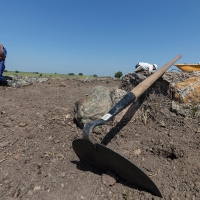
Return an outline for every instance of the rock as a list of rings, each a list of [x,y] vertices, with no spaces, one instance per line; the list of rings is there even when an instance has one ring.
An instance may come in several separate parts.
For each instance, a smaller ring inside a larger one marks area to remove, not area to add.
[[[0,144],[0,148],[3,148],[9,145],[11,143],[8,141],[4,142],[1,142]]]
[[[76,120],[80,127],[82,127],[87,123],[90,121],[94,120],[99,119],[102,117],[124,96],[127,92],[124,90],[116,88],[110,92],[106,87],[100,86],[96,86],[91,92],[91,93],[84,98],[75,103],[74,115]]]
[[[66,87],[67,85],[63,82],[58,86],[61,87]]]
[[[200,103],[200,76],[196,76],[198,77],[191,77],[182,82],[177,82],[174,88],[174,99],[178,101],[178,102],[185,103],[189,103],[196,104]]]
[[[68,113],[66,116],[65,114],[65,119],[70,119],[71,117],[70,113],[69,115]]]
[[[111,186],[115,184],[117,180],[117,178],[116,174],[110,171],[109,171],[107,172],[105,173],[107,174],[103,174],[102,177],[102,183],[107,186]]]
[[[46,78],[38,77],[23,77],[11,76],[13,77],[9,77],[5,78],[5,85],[9,86],[10,87],[19,88],[23,86],[26,86],[31,85],[35,83],[41,83],[46,81],[50,79]]]
[[[13,154],[13,158],[16,160],[19,160],[20,158],[20,154],[16,154],[14,156]]]
[[[91,92],[90,94],[83,99],[80,100],[75,103],[75,108],[74,110],[75,118],[79,126],[82,127],[87,123],[94,120],[99,119],[103,116],[109,111],[112,106],[112,102],[110,92],[106,87],[100,86],[96,86]]]
[[[163,115],[163,118],[170,118],[171,114],[170,110],[165,106],[163,109],[162,107],[160,111]]]
[[[154,73],[152,72],[142,71],[144,72],[136,73],[129,73],[123,77],[121,83],[120,88],[126,90],[127,92],[130,91],[136,86],[151,75]],[[169,82],[165,79],[162,77],[161,77],[150,87],[141,95],[140,99],[142,99],[147,96],[149,95],[147,94],[154,92],[157,94],[162,94],[166,95],[168,93],[170,82]]]
[[[28,124],[24,123],[21,123],[20,122],[19,127],[24,127]]]
[[[120,100],[123,98],[123,97],[127,92],[124,90],[117,88],[115,88],[112,92],[111,90],[111,94],[112,106],[113,106]]]
[[[35,186],[33,190],[33,191],[37,191],[41,190],[41,187],[39,186]]]
[[[200,104],[194,105],[186,103],[187,104],[180,104],[179,102],[173,101],[172,100],[171,109],[171,110],[177,114],[187,117],[196,117],[200,116]]]
[[[141,149],[137,149],[136,150],[135,149],[133,153],[135,154],[133,155],[140,155],[141,153]]]
[[[129,91],[131,90],[141,82],[146,79],[149,75],[149,74],[133,73],[128,73],[128,74],[122,77],[121,82],[120,89],[127,90],[125,91]]]

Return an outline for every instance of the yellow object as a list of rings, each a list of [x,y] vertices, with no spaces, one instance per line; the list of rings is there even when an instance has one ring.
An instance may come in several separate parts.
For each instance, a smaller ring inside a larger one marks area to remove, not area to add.
[[[175,64],[175,66],[176,66],[183,71],[187,72],[192,71],[200,71],[200,64]]]

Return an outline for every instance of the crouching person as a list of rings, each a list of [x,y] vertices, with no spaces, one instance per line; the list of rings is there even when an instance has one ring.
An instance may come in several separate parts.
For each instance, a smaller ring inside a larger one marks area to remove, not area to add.
[[[155,64],[151,64],[142,62],[138,62],[140,63],[136,64],[135,68],[135,72],[139,72],[146,71],[150,72],[157,69],[157,65]]]
[[[5,69],[5,61],[7,53],[6,49],[5,48],[1,43],[0,46],[0,81],[2,81],[4,79],[2,75]]]

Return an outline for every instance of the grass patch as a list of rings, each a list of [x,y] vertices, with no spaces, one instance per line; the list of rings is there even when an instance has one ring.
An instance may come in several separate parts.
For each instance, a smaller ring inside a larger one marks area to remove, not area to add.
[[[17,72],[16,74],[16,71],[4,71],[3,76],[12,76],[17,75],[19,77],[39,77],[54,78],[76,78],[80,79],[91,78],[95,78],[92,76],[88,76],[80,75],[82,76],[76,75],[61,74],[53,73],[49,73],[33,72]]]

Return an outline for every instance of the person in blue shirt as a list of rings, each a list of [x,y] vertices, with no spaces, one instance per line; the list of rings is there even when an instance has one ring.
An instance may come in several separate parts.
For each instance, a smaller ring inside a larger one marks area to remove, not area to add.
[[[7,55],[7,51],[3,45],[1,43],[0,45],[0,81],[4,79],[2,75],[5,69],[5,59]]]

